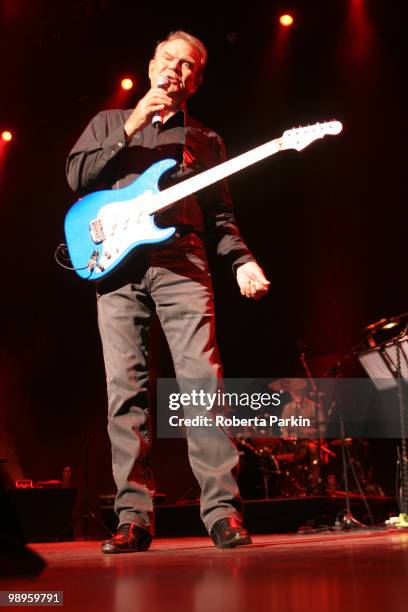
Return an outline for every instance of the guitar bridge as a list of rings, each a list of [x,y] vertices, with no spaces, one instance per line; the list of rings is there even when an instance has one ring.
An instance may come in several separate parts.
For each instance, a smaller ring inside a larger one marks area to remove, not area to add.
[[[95,244],[102,243],[105,239],[105,237],[101,220],[98,219],[94,219],[90,221],[89,228],[92,240],[93,240]]]

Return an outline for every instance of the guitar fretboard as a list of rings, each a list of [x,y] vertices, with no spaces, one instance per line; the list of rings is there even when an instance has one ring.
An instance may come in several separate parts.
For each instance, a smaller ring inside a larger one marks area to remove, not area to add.
[[[257,147],[232,159],[222,163],[199,174],[183,181],[155,195],[152,199],[151,203],[147,208],[147,213],[152,214],[162,211],[181,199],[245,168],[268,157],[273,154],[288,147],[284,146],[279,137],[267,143]]]

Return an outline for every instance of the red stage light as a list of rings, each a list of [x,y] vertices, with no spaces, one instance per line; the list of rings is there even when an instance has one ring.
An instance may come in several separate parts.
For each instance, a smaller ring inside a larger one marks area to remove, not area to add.
[[[123,78],[121,81],[121,85],[122,89],[127,91],[133,88],[134,84],[132,79],[127,77],[128,78]]]
[[[7,130],[6,130],[1,133],[1,137],[4,142],[9,142],[12,140],[13,136],[11,132]]]
[[[283,14],[285,15],[281,15],[279,19],[280,24],[285,27],[290,27],[294,22],[294,18],[289,14]]]

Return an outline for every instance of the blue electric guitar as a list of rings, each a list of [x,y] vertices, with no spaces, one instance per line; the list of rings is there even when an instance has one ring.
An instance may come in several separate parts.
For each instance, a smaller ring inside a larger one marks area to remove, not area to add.
[[[158,183],[162,175],[177,163],[172,159],[165,159],[154,164],[132,183],[124,188],[94,192],[78,200],[69,210],[65,219],[65,232],[68,251],[73,267],[79,276],[88,280],[98,280],[108,275],[125,259],[128,254],[141,245],[162,243],[172,237],[176,230],[176,227],[158,228],[154,221],[154,215],[168,208],[187,196],[279,151],[290,149],[302,150],[312,142],[326,135],[338,135],[342,129],[342,124],[338,120],[285,131],[282,136],[201,173],[162,191],[158,190]]]

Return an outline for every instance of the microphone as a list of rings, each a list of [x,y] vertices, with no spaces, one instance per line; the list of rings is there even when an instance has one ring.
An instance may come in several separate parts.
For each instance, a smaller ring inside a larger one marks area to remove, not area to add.
[[[155,113],[152,119],[152,123],[153,127],[160,131],[163,127],[163,123],[164,109]],[[166,90],[170,82],[169,78],[165,76],[159,75],[157,82],[157,87]]]

